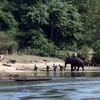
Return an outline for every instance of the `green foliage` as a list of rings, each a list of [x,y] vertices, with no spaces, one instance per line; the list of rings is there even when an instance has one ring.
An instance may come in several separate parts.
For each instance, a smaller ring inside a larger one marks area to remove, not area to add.
[[[20,34],[18,34],[20,35],[16,37],[20,39],[19,43],[20,45],[21,43],[20,48],[24,49],[23,45],[24,46],[28,49],[26,50],[28,50],[32,53],[30,54],[38,54],[42,56],[44,55],[47,56],[45,55],[53,56],[55,53],[57,49],[57,48],[53,43],[48,41],[48,39],[46,39],[45,35],[43,35],[41,30],[30,30],[29,33],[28,31],[26,35],[26,33]],[[31,48],[33,51],[33,52],[30,50]],[[24,38],[25,41],[23,41]],[[34,53],[35,52],[37,53]]]
[[[79,13],[78,13],[76,8],[70,4],[66,3],[68,2],[63,2],[60,0],[52,0],[48,1],[46,5],[48,6],[49,18],[49,23],[46,28],[48,28],[49,32],[46,29],[45,32],[47,35],[48,38],[49,36],[49,40],[53,41],[56,45],[58,45],[62,43],[66,43],[70,42],[71,43],[72,41],[79,40],[80,38],[80,34],[79,34],[82,30],[82,24],[80,20],[80,16]]]
[[[16,41],[13,40],[10,35],[8,35],[4,32],[0,32],[0,53],[4,53],[4,55],[7,49],[9,53],[14,53],[17,49],[18,46]]]
[[[56,53],[55,52],[57,49],[56,45],[55,47],[54,44],[50,42],[41,34],[39,34],[40,36],[39,37],[35,37],[35,39],[33,41],[33,46],[31,47],[38,49],[40,49],[43,53],[47,53],[52,56],[52,53]]]
[[[29,6],[27,4],[25,9],[25,5],[21,6],[20,7],[21,12],[24,12],[20,14],[21,19],[20,23],[21,27],[21,31],[27,32],[28,31],[32,29],[36,29],[40,28],[42,29],[44,33],[50,41],[54,42],[55,45],[59,46],[59,44],[69,42],[75,41],[81,39],[81,37],[82,37],[80,32],[82,31],[82,24],[80,20],[80,16],[76,8],[66,2],[62,2],[61,0],[51,0],[49,1],[42,2],[38,2],[32,6],[33,5]]]
[[[88,47],[85,45],[83,46],[82,47],[80,50],[76,51],[79,58],[82,58],[80,59],[85,60],[89,55],[89,47]]]
[[[56,57],[64,60],[69,56],[69,51],[67,50],[63,51],[59,51],[56,53]]]
[[[100,10],[100,0],[79,0],[81,1],[77,0],[73,0],[72,2],[74,6],[75,5],[78,9],[78,13],[79,12],[81,16],[81,20],[83,24],[84,31],[83,32],[84,35],[81,42],[80,41],[80,45],[87,44],[90,46],[91,46],[91,45],[94,41],[98,39],[99,36],[100,38],[99,34],[100,30],[99,26],[100,26],[99,22],[100,20],[100,12],[99,14]]]
[[[92,44],[92,47],[94,51],[95,52],[99,50],[100,50],[100,40],[98,40]]]
[[[94,51],[92,60],[93,60],[94,63],[100,63],[100,40],[98,40],[92,44],[92,47]]]
[[[93,55],[92,60],[94,64],[100,64],[100,50],[99,50],[93,53]]]
[[[59,55],[58,48],[64,51],[68,50],[73,51],[77,51],[77,49],[81,49],[80,55],[84,60],[86,56],[86,49],[88,50],[88,48],[84,48],[84,44],[90,47],[94,42],[100,39],[100,34],[99,36],[100,30],[100,0],[1,0],[0,3],[0,31],[5,31],[5,36],[4,36],[6,39],[6,35],[12,43],[8,42],[5,44],[1,43],[1,48],[8,47],[11,52],[10,48],[14,47],[20,47],[17,49],[25,51],[30,50],[28,51],[32,52],[32,49],[36,54],[54,56],[56,55],[60,57],[64,55],[63,54]],[[95,51],[99,49],[99,45],[94,44],[93,48],[94,48]],[[18,41],[18,46],[16,42],[14,41]],[[9,34],[10,36],[7,35]]]
[[[17,29],[18,24],[14,18],[14,16],[10,13],[5,12],[1,11],[0,12],[0,29],[2,30],[9,31],[13,31],[15,34],[16,31],[16,27]]]
[[[60,44],[59,49],[60,47],[60,50],[66,51],[67,50],[72,51],[76,51],[77,49],[77,43],[75,41],[71,41],[71,43],[69,42]]]
[[[40,3],[39,4],[31,6],[32,7],[28,7],[28,11],[26,16],[25,14],[25,16],[22,20],[22,24],[26,27],[23,28],[23,30],[27,30],[25,29],[29,30],[33,28],[34,27],[36,29],[41,27],[41,25],[45,25],[48,24],[48,20],[47,22],[48,16],[48,12],[45,10],[47,10],[47,6]]]

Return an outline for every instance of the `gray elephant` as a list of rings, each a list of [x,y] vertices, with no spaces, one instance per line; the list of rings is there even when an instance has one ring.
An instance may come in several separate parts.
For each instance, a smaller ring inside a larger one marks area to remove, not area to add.
[[[75,71],[73,70],[77,68],[75,67],[79,67],[77,69],[78,72],[80,67],[81,67],[84,72],[84,65],[83,60],[79,59],[81,58],[75,57],[77,58],[72,58],[68,57],[65,61],[65,66],[64,71],[66,68],[66,64],[71,64],[71,71]]]

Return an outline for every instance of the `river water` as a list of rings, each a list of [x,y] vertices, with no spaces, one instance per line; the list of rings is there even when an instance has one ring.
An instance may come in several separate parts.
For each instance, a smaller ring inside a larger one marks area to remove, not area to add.
[[[1,80],[0,83],[0,100],[100,100],[100,72],[69,72],[49,73],[44,72],[44,76],[38,76],[38,75],[36,76],[40,78],[45,77],[52,77],[52,80],[48,81],[16,81],[10,80],[10,81],[5,80]]]

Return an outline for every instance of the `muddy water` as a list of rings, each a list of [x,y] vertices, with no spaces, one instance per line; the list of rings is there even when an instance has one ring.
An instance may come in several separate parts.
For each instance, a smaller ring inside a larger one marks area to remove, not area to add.
[[[0,83],[0,100],[100,100],[100,72],[68,72],[64,72],[48,73],[44,72],[42,74],[44,75],[40,76],[39,77],[37,73],[37,77],[41,78],[44,77],[52,77],[52,80],[48,81],[27,81],[21,82],[10,80],[12,81],[7,81],[1,80]]]

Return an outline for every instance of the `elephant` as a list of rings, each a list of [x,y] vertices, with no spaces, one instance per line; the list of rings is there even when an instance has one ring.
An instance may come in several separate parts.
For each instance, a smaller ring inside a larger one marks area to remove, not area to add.
[[[79,68],[82,67],[83,72],[84,70],[84,65],[83,60],[77,57],[76,58],[72,58],[68,57],[65,61],[65,66],[64,71],[66,68],[66,64],[71,64],[71,71],[75,71],[73,70],[76,69],[76,66],[77,68],[78,66],[77,71],[79,71]],[[75,69],[73,69],[73,68],[74,68]]]

